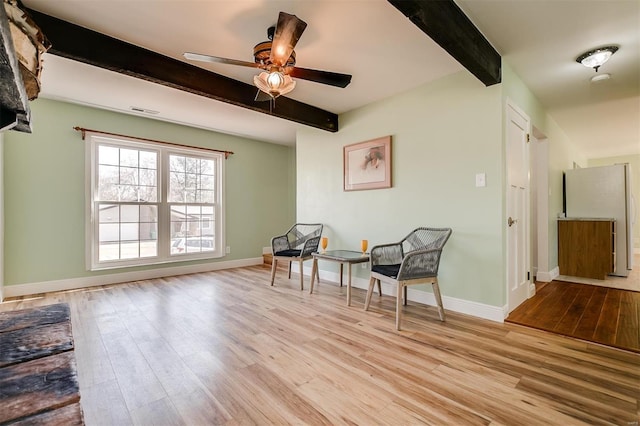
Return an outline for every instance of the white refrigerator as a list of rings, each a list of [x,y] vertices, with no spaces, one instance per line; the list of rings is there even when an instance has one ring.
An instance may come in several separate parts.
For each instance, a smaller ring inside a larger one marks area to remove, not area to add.
[[[565,171],[565,197],[566,209],[565,213],[567,218],[611,218],[616,220],[616,270],[614,275],[627,277],[632,269],[634,253],[633,242],[633,229],[637,215],[636,207],[631,188],[632,179],[630,166],[626,163],[617,165],[574,169]]]

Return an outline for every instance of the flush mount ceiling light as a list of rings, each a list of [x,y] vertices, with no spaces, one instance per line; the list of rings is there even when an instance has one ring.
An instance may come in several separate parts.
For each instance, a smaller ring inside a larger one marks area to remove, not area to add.
[[[600,66],[601,66],[610,59],[609,58],[620,48],[617,46],[607,46],[595,49],[594,49],[583,54],[578,57],[575,61],[589,68],[593,68],[597,72]]]

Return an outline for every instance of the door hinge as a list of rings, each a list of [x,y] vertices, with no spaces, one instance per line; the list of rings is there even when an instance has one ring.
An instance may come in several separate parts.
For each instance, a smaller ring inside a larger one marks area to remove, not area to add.
[[[531,134],[527,133],[526,138],[526,142],[529,143],[530,141],[530,135]]]
[[[530,279],[530,271],[528,271],[527,274],[527,281],[531,280]]]

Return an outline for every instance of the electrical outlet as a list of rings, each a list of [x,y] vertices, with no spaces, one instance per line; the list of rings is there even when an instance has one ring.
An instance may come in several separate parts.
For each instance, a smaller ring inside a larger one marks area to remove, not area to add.
[[[228,246],[226,248],[226,254],[230,254],[231,252],[231,248],[232,247]]]
[[[368,262],[363,262],[365,263],[361,263],[361,268],[363,269],[367,269]]]

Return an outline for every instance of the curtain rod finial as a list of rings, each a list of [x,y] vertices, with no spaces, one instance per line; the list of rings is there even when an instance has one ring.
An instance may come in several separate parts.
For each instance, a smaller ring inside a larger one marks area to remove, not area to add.
[[[76,126],[72,128],[76,131],[81,131],[82,136],[82,140],[85,140],[85,130],[87,130],[78,126]]]

